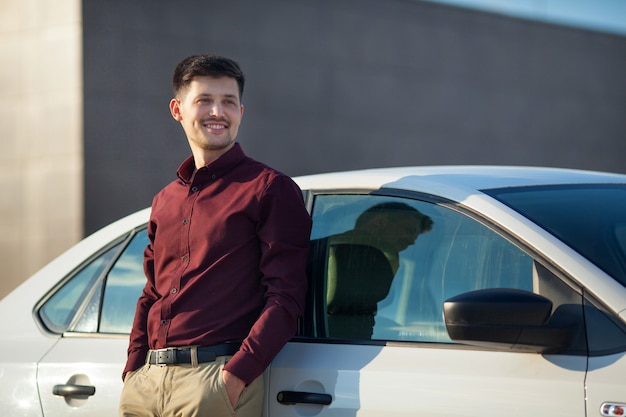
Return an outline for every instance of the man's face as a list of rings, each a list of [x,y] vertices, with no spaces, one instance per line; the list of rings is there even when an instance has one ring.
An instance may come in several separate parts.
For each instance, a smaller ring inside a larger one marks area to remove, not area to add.
[[[187,88],[180,92],[178,97],[171,100],[170,109],[174,118],[180,122],[187,136],[191,147],[204,152],[224,152],[233,146],[243,114],[243,106],[240,102],[238,85],[235,79],[227,77],[217,78],[206,76],[194,78]]]

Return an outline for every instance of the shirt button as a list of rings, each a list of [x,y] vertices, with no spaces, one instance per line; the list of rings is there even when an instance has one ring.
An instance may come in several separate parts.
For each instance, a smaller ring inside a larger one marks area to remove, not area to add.
[[[216,174],[213,174],[211,178],[214,179],[216,179],[217,175],[216,177]]]
[[[161,319],[161,324],[164,325],[168,324],[167,323],[167,320],[163,319],[162,321]]]
[[[183,219],[183,224],[186,225],[188,224],[188,219]]]
[[[191,188],[191,191],[194,193],[198,191],[198,187],[195,186]]]
[[[176,294],[177,293],[177,289],[175,288],[174,287],[171,291],[172,294]]]
[[[182,257],[182,262],[187,262],[188,260],[188,255],[187,257],[186,255]]]

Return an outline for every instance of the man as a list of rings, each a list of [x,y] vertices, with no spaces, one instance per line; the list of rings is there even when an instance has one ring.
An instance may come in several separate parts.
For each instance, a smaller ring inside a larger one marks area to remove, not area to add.
[[[193,154],[178,169],[177,178],[154,197],[148,229],[150,242],[145,251],[144,266],[147,282],[137,305],[123,377],[125,381],[120,403],[120,416],[261,416],[263,400],[263,372],[285,343],[295,334],[298,316],[302,315],[306,289],[306,266],[311,220],[304,206],[301,191],[290,178],[246,156],[236,139],[244,108],[241,102],[245,79],[237,63],[225,57],[202,55],[188,57],[177,66],[173,79],[174,97],[170,103],[171,115],[181,124]]]
[[[433,224],[432,219],[407,204],[396,202],[388,202],[375,205],[364,211],[357,219],[353,229],[328,238],[327,287],[327,306],[329,334],[333,337],[359,339],[372,339],[378,302],[387,297],[394,277],[399,267],[399,253],[414,243],[419,235],[431,231]]]

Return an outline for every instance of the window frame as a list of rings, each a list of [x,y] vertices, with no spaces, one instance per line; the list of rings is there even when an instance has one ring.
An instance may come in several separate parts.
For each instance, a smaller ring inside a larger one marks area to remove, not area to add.
[[[326,195],[368,195],[393,198],[398,198],[432,204],[454,211],[475,221],[503,238],[527,255],[535,262],[551,273],[582,299],[583,291],[581,285],[545,256],[506,228],[476,211],[458,202],[431,194],[392,188],[368,189],[361,189],[355,188],[338,190],[328,189],[309,191],[306,196],[307,207],[312,216],[317,198]],[[386,340],[366,340],[329,338],[325,334],[325,309],[323,268],[317,268],[315,276],[310,265],[309,266],[309,289],[307,296],[305,314],[302,320],[295,340],[301,342],[335,344],[371,345],[382,346],[416,346],[476,349],[468,345],[437,342]]]

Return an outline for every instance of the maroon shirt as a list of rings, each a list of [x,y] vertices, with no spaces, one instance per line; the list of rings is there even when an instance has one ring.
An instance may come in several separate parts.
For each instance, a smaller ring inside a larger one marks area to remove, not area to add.
[[[249,384],[261,374],[284,345],[296,333],[297,319],[303,312],[306,288],[306,263],[311,225],[311,219],[304,205],[301,190],[290,178],[246,156],[238,143],[233,148],[213,162],[194,173],[194,161],[192,156],[179,167],[178,178],[154,197],[148,230],[150,242],[145,251],[144,268],[148,280],[138,303],[128,350],[128,359],[124,372],[135,370],[144,364],[148,350],[176,346],[209,345],[231,341],[243,341],[242,347],[224,368]]]

